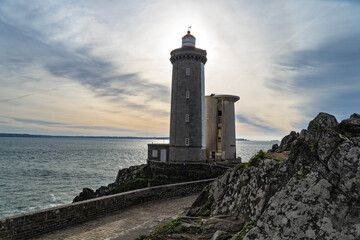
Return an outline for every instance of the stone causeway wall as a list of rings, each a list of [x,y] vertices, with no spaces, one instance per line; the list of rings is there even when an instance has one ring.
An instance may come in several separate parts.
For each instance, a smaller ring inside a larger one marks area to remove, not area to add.
[[[49,232],[69,226],[87,221],[134,205],[150,201],[155,200],[173,197],[184,196],[200,192],[207,185],[216,179],[207,179],[196,181],[165,185],[141,189],[93,199],[46,209],[28,213],[13,216],[0,219],[0,239],[27,239],[32,238],[41,234]]]
[[[188,181],[195,180],[208,179],[215,178],[225,173],[229,168],[229,167],[222,166],[213,164],[203,163],[179,162],[165,162],[153,161],[149,160],[148,163],[148,170],[151,174],[151,178],[162,178],[180,181]]]

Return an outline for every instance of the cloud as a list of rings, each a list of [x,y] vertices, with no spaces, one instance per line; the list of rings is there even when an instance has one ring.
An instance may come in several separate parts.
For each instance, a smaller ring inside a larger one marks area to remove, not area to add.
[[[261,131],[265,133],[269,133],[273,134],[276,133],[283,132],[283,130],[278,128],[270,127],[260,119],[256,118],[249,119],[246,117],[239,115],[234,116],[236,117],[237,122],[242,123],[244,123],[250,125],[254,127],[259,131]]]
[[[46,37],[46,35],[30,27],[14,26],[0,20],[0,31],[4,36],[0,44],[1,56],[0,65],[6,69],[23,69],[25,66],[40,65],[55,77],[67,78],[72,81],[75,81],[88,88],[98,97],[102,97],[115,101],[123,101],[128,102],[130,107],[131,102],[127,98],[127,96],[140,96],[148,100],[168,101],[170,92],[168,87],[157,83],[153,83],[148,80],[143,78],[139,73],[132,73],[117,67],[113,62],[101,58],[92,54],[96,49],[96,45],[90,47],[86,45],[77,47],[69,46],[65,43],[55,42],[48,38],[39,39],[39,36]],[[33,94],[27,94],[18,98],[25,98]],[[29,82],[29,77],[23,81]],[[48,29],[43,30],[45,33]]]
[[[39,94],[41,94],[57,90],[60,88],[52,88],[54,89],[49,89],[42,91],[29,94],[27,94],[20,96],[15,97],[6,99],[0,99],[0,102],[8,102],[22,99],[32,96]]]
[[[46,121],[33,119],[17,118],[10,117],[6,116],[0,116],[1,118],[5,118],[10,119],[23,124],[32,124],[46,126],[56,128],[56,127],[60,127],[64,129],[79,129],[94,130],[99,131],[120,132],[124,132],[135,133],[140,131],[135,130],[119,128],[115,127],[101,126],[89,126],[73,125],[65,123],[55,122]],[[0,123],[4,123],[9,124],[9,122],[6,122],[0,121]]]
[[[354,86],[357,87],[360,85],[358,79],[360,72],[360,46],[359,44],[360,40],[360,31],[359,33],[327,41],[315,49],[297,51],[293,53],[288,63],[282,63],[283,66],[292,67],[297,71],[303,72],[293,80],[295,87],[305,88],[303,89],[329,88],[340,85]]]
[[[269,79],[265,86],[275,92],[275,94],[281,95],[285,92],[291,93],[295,96],[300,95],[307,97],[310,104],[306,106],[300,102],[294,106],[308,116],[312,116],[321,111],[327,111],[335,115],[344,116],[349,115],[351,112],[358,111],[353,103],[360,102],[360,84],[359,80],[360,72],[360,32],[355,32],[346,36],[342,36],[332,39],[326,39],[323,43],[312,49],[301,50],[293,52],[285,59],[278,61],[279,69],[288,73],[291,78],[275,78]]]
[[[78,126],[74,125],[76,126],[66,126],[69,128],[81,129],[92,130],[108,131],[113,132],[124,132],[135,133],[140,132],[136,130],[126,129],[112,127],[98,126]]]
[[[52,122],[40,120],[28,119],[20,118],[16,118],[8,117],[11,119],[15,120],[15,121],[27,124],[35,124],[51,126],[66,126],[69,124],[60,123],[56,122]]]

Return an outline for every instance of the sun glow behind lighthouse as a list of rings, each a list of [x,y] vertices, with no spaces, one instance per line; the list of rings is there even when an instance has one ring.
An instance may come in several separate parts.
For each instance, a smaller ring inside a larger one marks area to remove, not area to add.
[[[355,103],[359,102],[358,67],[359,63],[360,5],[349,1],[222,1],[156,1],[151,3],[134,1],[108,2],[103,1],[61,2],[35,1],[30,5],[23,2],[3,0],[0,6],[0,79],[1,83],[0,94],[0,132],[84,135],[146,135],[166,136],[168,132],[171,70],[169,58],[169,50],[181,47],[181,37],[192,25],[191,32],[196,38],[196,46],[207,50],[205,94],[225,92],[243,97],[241,103],[236,105],[237,121],[237,136],[252,139],[277,139],[292,130],[301,128],[320,111],[328,111],[341,120],[356,111]]]

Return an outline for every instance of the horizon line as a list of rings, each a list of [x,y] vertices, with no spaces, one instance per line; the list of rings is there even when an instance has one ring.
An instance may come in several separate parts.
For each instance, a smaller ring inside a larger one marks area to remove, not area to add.
[[[115,138],[122,139],[158,139],[162,140],[169,139],[169,137],[161,137],[149,136],[145,137],[131,136],[96,136],[76,135],[72,135],[74,136],[68,135],[55,135],[37,134],[17,133],[0,133],[0,137],[11,137],[36,138],[112,138],[117,139]],[[236,138],[236,141],[255,141],[243,138]],[[269,140],[272,141],[280,141],[278,140]],[[258,141],[263,141],[261,140],[255,140]]]

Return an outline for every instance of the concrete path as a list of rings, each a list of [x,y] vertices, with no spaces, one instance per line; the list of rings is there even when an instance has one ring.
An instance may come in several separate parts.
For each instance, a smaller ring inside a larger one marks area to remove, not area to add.
[[[138,205],[120,211],[88,222],[70,227],[37,237],[36,239],[42,240],[49,239],[53,240],[58,239],[75,240],[92,239],[97,240],[101,239],[112,240],[132,240],[141,234],[147,234],[157,225],[166,223],[171,219],[184,214],[194,201],[198,195],[193,195],[191,196],[159,200]]]

